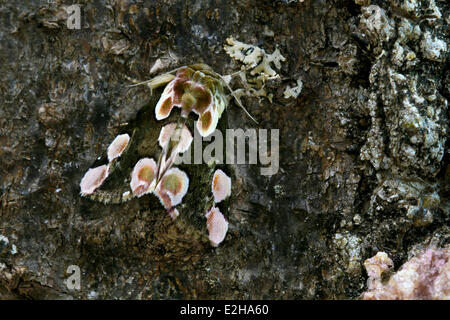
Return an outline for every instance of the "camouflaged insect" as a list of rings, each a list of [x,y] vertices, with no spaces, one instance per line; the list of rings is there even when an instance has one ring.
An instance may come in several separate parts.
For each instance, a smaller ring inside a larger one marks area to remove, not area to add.
[[[228,224],[218,209],[214,207],[214,199],[206,195],[216,190],[207,191],[211,186],[215,165],[185,166],[181,169],[172,166],[178,155],[188,150],[193,140],[189,127],[196,128],[201,136],[205,137],[214,132],[228,103],[224,88],[225,83],[220,75],[216,74],[207,65],[194,65],[182,67],[144,82],[135,81],[136,85],[147,85],[152,91],[165,85],[163,91],[158,99],[153,95],[152,99],[127,126],[122,134],[118,135],[107,149],[107,153],[94,163],[94,167],[88,170],[80,182],[81,195],[105,203],[119,203],[148,194],[154,194],[173,219],[179,217],[177,206],[181,203],[189,188],[189,176],[198,178],[198,186],[194,191],[194,202],[200,212],[195,215],[188,213],[197,226],[207,211],[208,229],[211,243],[216,246],[225,236]],[[195,121],[189,117],[192,111],[197,116]],[[172,111],[174,107],[181,109],[179,114]],[[199,195],[204,201],[195,200]],[[239,106],[243,107],[239,100],[235,97]],[[217,220],[220,224],[214,225]]]
[[[181,117],[187,118],[192,111],[199,116],[196,125],[200,134],[204,137],[208,136],[214,131],[227,103],[222,84],[220,80],[201,71],[186,67],[179,69],[174,79],[167,84],[155,109],[156,120],[161,120],[168,117],[175,106],[181,108]]]

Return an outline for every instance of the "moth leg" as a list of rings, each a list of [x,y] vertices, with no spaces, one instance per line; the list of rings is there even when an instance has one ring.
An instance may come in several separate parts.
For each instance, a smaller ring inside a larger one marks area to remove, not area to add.
[[[236,102],[239,107],[242,108],[247,115],[248,116],[257,124],[259,124],[257,120],[253,117],[243,105],[239,98],[234,92],[227,82],[224,80],[223,76],[211,70],[206,70],[205,73],[220,79],[229,91],[232,96]]]

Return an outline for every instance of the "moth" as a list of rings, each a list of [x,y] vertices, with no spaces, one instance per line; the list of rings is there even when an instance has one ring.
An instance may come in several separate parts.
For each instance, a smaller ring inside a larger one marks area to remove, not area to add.
[[[81,195],[88,198],[106,203],[119,203],[148,194],[154,194],[174,220],[179,214],[176,206],[181,203],[189,188],[189,178],[187,173],[173,165],[177,156],[189,149],[193,139],[190,127],[195,127],[203,138],[210,135],[216,128],[222,115],[229,103],[229,97],[226,93],[227,89],[239,106],[255,121],[247,111],[221,75],[217,74],[208,65],[198,64],[178,68],[149,80],[141,82],[130,79],[135,85],[145,85],[149,87],[153,96],[154,91],[163,86],[163,91],[157,100],[153,98],[147,107],[142,109],[131,123],[115,138],[106,151],[85,174],[80,183]],[[212,184],[211,191],[229,195],[232,183],[224,178],[214,178]],[[220,234],[225,230],[223,217],[214,206],[208,213],[209,228],[213,221],[221,221]],[[212,175],[205,169],[206,174],[196,173],[199,177]],[[221,237],[216,234],[214,244]],[[174,112],[175,107],[180,109],[179,114]],[[225,181],[223,186],[217,181]]]

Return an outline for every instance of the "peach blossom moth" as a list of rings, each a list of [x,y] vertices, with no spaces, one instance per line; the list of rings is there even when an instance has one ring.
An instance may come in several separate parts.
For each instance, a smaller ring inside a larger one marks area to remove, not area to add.
[[[216,128],[219,120],[228,103],[224,88],[228,88],[238,104],[251,117],[227,84],[220,75],[211,70],[210,66],[202,65],[185,66],[143,82],[134,81],[136,85],[146,85],[152,90],[165,85],[162,93],[158,100],[154,109],[154,117],[158,122],[170,117],[174,106],[181,109],[179,120],[167,123],[161,129],[158,137],[154,136],[149,137],[150,130],[133,131],[131,138],[127,132],[117,136],[107,149],[107,155],[100,160],[101,164],[88,170],[80,182],[81,195],[96,200],[106,203],[119,203],[151,193],[158,197],[162,205],[174,220],[180,214],[175,207],[181,203],[189,188],[189,178],[185,172],[173,166],[176,157],[190,148],[193,137],[186,123],[191,111],[198,116],[195,125],[201,136],[205,137],[211,134]],[[210,243],[216,247],[225,237],[228,227],[228,223],[219,209],[213,206],[206,214]],[[222,170],[216,170],[211,185],[211,189],[214,199],[214,204],[220,202],[231,194],[231,180]],[[160,155],[156,160],[149,155],[138,159],[137,155],[144,145]],[[125,187],[110,176],[116,172],[120,172],[127,182]],[[138,140],[142,138],[144,142]]]

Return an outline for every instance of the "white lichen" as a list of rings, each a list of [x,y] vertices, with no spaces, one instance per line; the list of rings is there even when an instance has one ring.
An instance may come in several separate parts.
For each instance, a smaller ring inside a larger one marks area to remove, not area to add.
[[[4,242],[3,243],[5,246],[9,244],[9,239],[7,237],[0,234],[0,242]]]
[[[281,62],[285,62],[286,58],[282,56],[280,51],[278,48],[271,54],[267,54],[265,50],[256,46],[244,43],[236,40],[231,36],[226,39],[227,43],[224,48],[228,55],[236,60],[243,62],[245,65],[247,70],[250,70],[250,74],[254,76],[261,77],[265,79],[273,78],[278,76],[277,72],[272,67],[272,63],[278,71],[281,67]]]
[[[297,86],[292,87],[292,88],[288,85],[284,92],[284,98],[287,99],[291,98],[291,97],[295,99],[299,96],[301,92],[303,87],[303,83],[300,77],[297,81]]]
[[[362,7],[361,25],[365,30],[369,34],[375,39],[387,41],[393,37],[394,33],[394,29],[386,15],[385,10],[376,5],[371,5],[366,7]]]
[[[424,57],[430,60],[437,61],[442,61],[447,53],[447,45],[445,41],[433,36],[429,31],[424,33],[424,36],[420,44]]]
[[[281,53],[277,47],[273,53],[269,54],[263,49],[257,46],[249,44],[236,40],[231,35],[226,41],[224,48],[227,54],[234,59],[243,63],[242,70],[228,76],[224,76],[224,80],[229,84],[232,78],[236,76],[239,77],[244,87],[233,92],[234,96],[241,97],[239,96],[245,95],[259,97],[265,97],[271,101],[272,101],[272,94],[266,92],[264,87],[267,80],[276,79],[280,77],[276,70],[280,70],[283,62],[287,60]]]
[[[360,269],[361,253],[361,239],[354,235],[353,235],[348,232],[339,233],[335,234],[334,241],[335,246],[338,248],[343,259],[346,263],[345,269],[349,272],[356,272]]]

